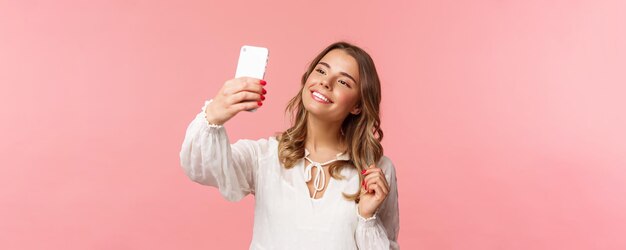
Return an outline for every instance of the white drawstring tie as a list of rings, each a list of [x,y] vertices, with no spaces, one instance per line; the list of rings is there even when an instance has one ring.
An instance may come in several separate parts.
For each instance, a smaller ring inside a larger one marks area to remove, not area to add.
[[[323,166],[327,165],[336,161],[341,160],[347,161],[351,159],[347,154],[343,153],[339,153],[336,155],[336,159],[331,160],[323,163],[319,163],[312,160],[308,158],[309,152],[306,148],[305,153],[304,159],[312,163],[306,166],[305,171],[305,178],[306,182],[310,181],[312,177],[312,169],[315,167],[317,171],[317,174],[314,180],[314,187],[315,191],[312,197],[310,197],[314,199],[318,191],[322,191],[325,187],[326,179],[325,172]]]
[[[326,180],[325,171],[323,170],[323,166],[329,164],[338,160],[338,159],[331,160],[323,163],[320,163],[316,162],[305,156],[304,158],[310,162],[311,162],[305,169],[305,178],[306,182],[310,181],[312,177],[312,171],[313,167],[315,167],[317,171],[316,178],[315,176],[314,183],[314,189],[315,189],[314,193],[312,197],[310,197],[314,199],[318,191],[322,191],[325,187]]]

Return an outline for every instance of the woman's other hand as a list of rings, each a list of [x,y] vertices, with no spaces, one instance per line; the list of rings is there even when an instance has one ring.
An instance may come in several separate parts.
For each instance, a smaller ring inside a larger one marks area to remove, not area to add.
[[[382,170],[374,165],[372,165],[361,173],[365,176],[362,184],[359,205],[359,214],[365,218],[369,218],[373,216],[376,211],[380,206],[386,198],[389,192],[389,186]]]

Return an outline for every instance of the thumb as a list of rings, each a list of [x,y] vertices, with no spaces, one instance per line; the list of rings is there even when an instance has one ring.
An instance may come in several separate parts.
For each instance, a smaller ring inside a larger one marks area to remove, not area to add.
[[[362,196],[368,193],[367,192],[367,191],[363,185],[362,185],[360,189],[360,196]]]

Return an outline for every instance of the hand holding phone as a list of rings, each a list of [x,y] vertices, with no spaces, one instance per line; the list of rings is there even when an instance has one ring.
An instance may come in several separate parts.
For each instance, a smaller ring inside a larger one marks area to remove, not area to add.
[[[263,87],[266,83],[263,79],[268,59],[268,48],[249,46],[246,45],[241,47],[239,59],[234,79],[226,81],[217,94],[206,107],[205,111],[206,119],[209,123],[221,125],[230,119],[239,112],[244,110],[249,111],[253,111],[260,106],[265,98],[266,91]]]

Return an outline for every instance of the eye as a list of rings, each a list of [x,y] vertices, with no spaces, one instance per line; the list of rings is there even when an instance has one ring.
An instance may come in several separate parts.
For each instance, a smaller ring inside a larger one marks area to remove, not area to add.
[[[315,71],[321,74],[325,74],[325,71],[322,69],[318,68],[316,69],[315,70]]]
[[[348,84],[349,83],[343,80],[339,80],[339,83],[348,87],[350,88],[352,87]]]

